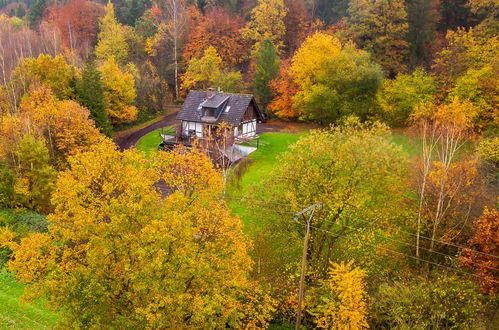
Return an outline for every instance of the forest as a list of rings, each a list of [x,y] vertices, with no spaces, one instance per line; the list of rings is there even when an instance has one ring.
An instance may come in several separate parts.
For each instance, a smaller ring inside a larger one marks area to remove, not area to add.
[[[499,2],[491,0],[0,0],[0,328],[173,328],[366,329],[499,329]],[[157,121],[183,103],[189,91],[213,89],[229,93],[252,94],[274,130],[259,134],[259,150],[229,168],[212,161],[209,150],[197,144],[168,151],[158,150],[158,130],[144,137],[132,148],[119,148],[115,137]]]

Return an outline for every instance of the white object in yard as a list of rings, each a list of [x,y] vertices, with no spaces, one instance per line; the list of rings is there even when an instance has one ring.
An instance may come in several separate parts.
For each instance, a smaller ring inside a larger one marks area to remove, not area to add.
[[[258,149],[254,147],[244,146],[235,144],[231,146],[227,148],[226,148],[224,153],[227,158],[232,162],[234,162],[240,159],[245,157],[256,150]]]

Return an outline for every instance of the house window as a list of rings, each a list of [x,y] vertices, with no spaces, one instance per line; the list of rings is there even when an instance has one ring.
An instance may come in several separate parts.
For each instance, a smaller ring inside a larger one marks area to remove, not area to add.
[[[205,108],[205,111],[204,116],[210,117],[214,117],[214,110],[216,109],[210,108]]]

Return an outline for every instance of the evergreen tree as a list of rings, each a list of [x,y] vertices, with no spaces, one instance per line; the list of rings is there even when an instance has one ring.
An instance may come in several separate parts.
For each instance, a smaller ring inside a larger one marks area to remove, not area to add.
[[[439,0],[409,0],[407,3],[407,8],[409,27],[408,40],[410,44],[411,56],[411,62],[414,64],[427,64],[430,60],[430,45],[436,36],[436,30],[439,16],[438,11]]]
[[[254,84],[254,95],[261,106],[266,109],[273,97],[271,88],[269,86],[269,82],[276,77],[279,71],[280,61],[279,57],[277,55],[274,45],[271,40],[267,39],[263,43],[259,51],[256,66],[256,72]]]
[[[104,97],[104,90],[101,79],[100,73],[97,69],[94,59],[89,59],[86,63],[82,74],[82,78],[76,83],[76,93],[78,102],[89,109],[91,113],[91,117],[95,122],[96,126],[100,128],[105,135],[110,136],[111,134],[111,128],[109,118],[105,110]]]
[[[28,13],[28,20],[31,27],[34,28],[38,25],[38,23],[42,17],[46,7],[47,7],[47,0],[36,0],[31,6]]]

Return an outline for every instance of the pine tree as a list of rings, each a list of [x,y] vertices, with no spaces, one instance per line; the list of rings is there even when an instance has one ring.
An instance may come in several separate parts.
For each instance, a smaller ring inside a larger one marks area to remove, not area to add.
[[[439,18],[438,10],[439,2],[438,0],[411,0],[406,2],[409,26],[408,40],[410,44],[411,52],[411,61],[415,64],[428,63],[430,59],[430,44],[435,39],[438,20]]]
[[[273,79],[277,77],[279,71],[280,61],[279,57],[277,55],[274,45],[271,40],[267,39],[263,43],[259,51],[256,66],[256,72],[254,84],[254,95],[261,106],[266,109],[273,97],[271,88],[269,86],[269,82]]]
[[[91,113],[91,117],[95,122],[96,126],[100,128],[105,135],[110,136],[111,134],[111,128],[108,116],[105,110],[104,97],[104,90],[101,79],[100,73],[97,69],[94,59],[89,59],[86,63],[82,74],[82,78],[76,83],[76,93],[78,102],[89,109]]]

